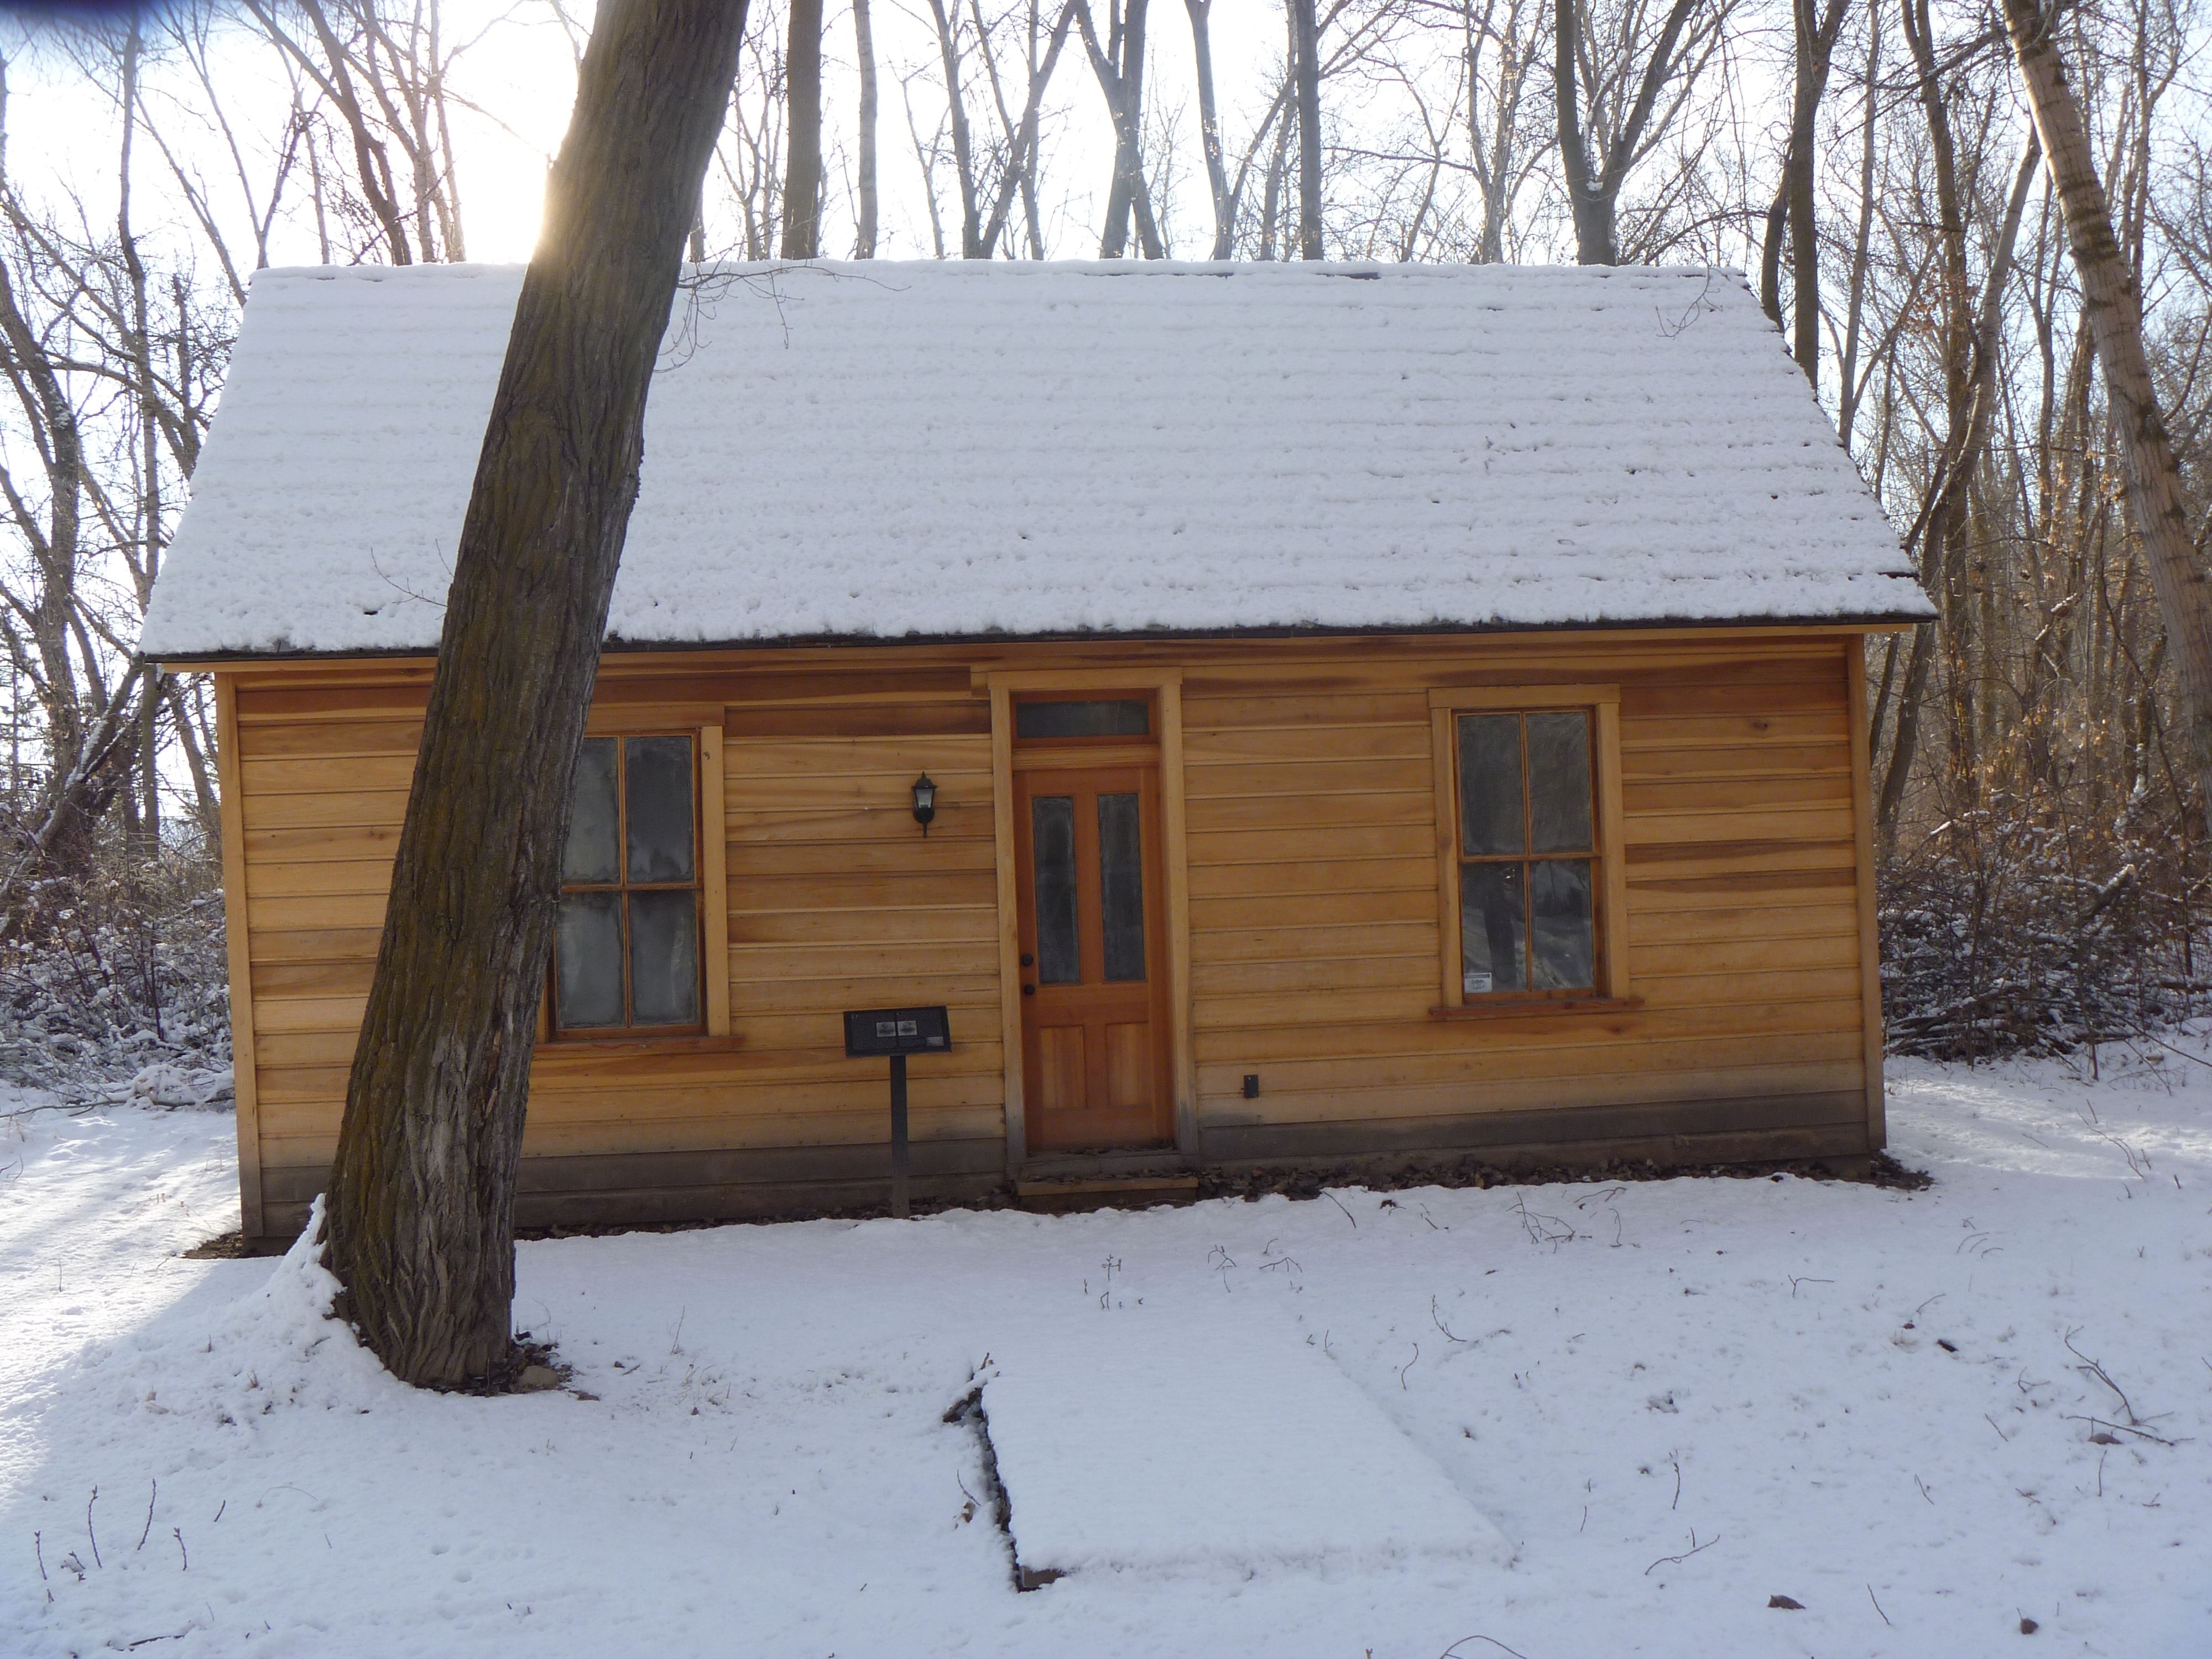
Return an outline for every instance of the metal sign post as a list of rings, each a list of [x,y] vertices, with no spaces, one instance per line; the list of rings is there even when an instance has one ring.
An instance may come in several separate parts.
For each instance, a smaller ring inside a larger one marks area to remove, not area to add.
[[[889,1056],[890,1064],[891,1158],[890,1208],[894,1218],[908,1218],[909,1150],[907,1060],[909,1054],[945,1052],[950,1048],[948,1014],[945,1006],[848,1012],[843,1014],[848,1057]]]

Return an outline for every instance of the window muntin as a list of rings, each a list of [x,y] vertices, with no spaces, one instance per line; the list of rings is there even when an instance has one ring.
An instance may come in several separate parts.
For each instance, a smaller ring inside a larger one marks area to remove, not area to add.
[[[1465,712],[1455,714],[1462,995],[1466,997],[1597,991],[1599,966],[1596,909],[1601,861],[1595,842],[1596,795],[1593,710],[1573,708]]]
[[[560,1035],[696,1031],[703,1028],[696,796],[696,743],[690,733],[586,738],[579,758],[568,839],[553,976],[553,1027]]]

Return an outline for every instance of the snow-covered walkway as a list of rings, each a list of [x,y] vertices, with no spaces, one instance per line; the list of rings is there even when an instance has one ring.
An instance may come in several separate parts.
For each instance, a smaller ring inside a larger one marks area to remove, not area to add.
[[[558,1342],[581,1391],[492,1401],[422,1395],[395,1385],[313,1312],[314,1278],[291,1263],[183,1261],[173,1251],[235,1224],[227,1115],[126,1109],[0,1126],[0,1653],[360,1656],[1607,1656],[2212,1654],[2212,1066],[2179,1055],[2090,1085],[2057,1067],[1893,1069],[1893,1146],[1938,1182],[1923,1194],[1779,1179],[1368,1193],[1092,1218],[965,1212],[911,1223],[814,1223],[522,1245],[518,1321]],[[973,1420],[944,1421],[991,1358],[1025,1480],[1088,1565],[1031,1594],[1015,1590]],[[1156,1371],[1192,1329],[1178,1449],[1130,1449],[1167,1480],[1118,1480],[1113,1512],[1084,1502],[1103,1435],[1145,1436],[1146,1413],[1070,1353],[1124,1330]],[[1269,1492],[1381,1544],[1307,1556],[1281,1545]],[[1067,1390],[1066,1457],[1018,1395],[1055,1366],[1099,1385]],[[1265,1330],[1318,1372],[1295,1390],[1233,1355],[1237,1332]],[[1456,1548],[1434,1522],[1453,1498],[1497,1528],[1505,1547]],[[1326,1438],[1307,1419],[1340,1376],[1360,1432]],[[1088,1547],[1086,1512],[1138,1547]],[[1207,1548],[1178,1552],[1197,1513]]]

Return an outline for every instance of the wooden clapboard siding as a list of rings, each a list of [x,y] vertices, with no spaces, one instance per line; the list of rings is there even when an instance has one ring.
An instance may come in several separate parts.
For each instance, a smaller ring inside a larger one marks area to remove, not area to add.
[[[614,660],[601,679],[592,730],[721,726],[721,787],[708,819],[721,818],[735,1048],[671,1054],[547,1046],[533,1070],[525,1165],[596,1158],[822,1149],[824,1168],[792,1179],[847,1189],[860,1175],[855,1152],[888,1138],[883,1066],[844,1059],[839,1012],[851,1006],[944,1000],[951,1005],[956,1053],[915,1068],[910,1101],[920,1173],[944,1165],[972,1189],[976,1170],[999,1168],[1001,1139],[994,859],[991,856],[988,703],[967,693],[965,672],[658,674]],[[293,1226],[331,1155],[374,962],[428,681],[413,665],[353,669],[257,667],[222,677],[233,720],[223,759],[234,865],[229,884],[241,1082],[241,1166],[253,1231]],[[940,814],[926,842],[910,817],[908,785],[925,767],[940,781]],[[723,1180],[710,1206],[744,1212]],[[811,702],[735,702],[763,692]],[[933,1143],[957,1143],[968,1152],[923,1153]]]
[[[916,1139],[975,1141],[994,1164],[1004,1156],[1003,1066],[988,701],[980,697],[936,698],[923,696],[870,706],[730,709],[724,720],[732,1024],[763,1072],[732,1091],[744,1125],[776,1126],[781,1145],[879,1144],[888,1138],[884,1063],[842,1059],[842,1009],[944,1002],[950,1009],[953,1052],[912,1066],[908,1101]],[[938,785],[938,813],[926,837],[912,818],[910,784],[926,771]],[[833,1090],[842,1111],[834,1133],[799,1115]]]
[[[1856,641],[1733,642],[1724,637],[1671,646],[1626,638],[1618,642],[1520,641],[1423,662],[1420,651],[1322,673],[1285,663],[1238,674],[1195,669],[1185,678],[1185,742],[1190,797],[1193,986],[1201,1115],[1208,1156],[1232,1158],[1374,1149],[1433,1123],[1440,1145],[1488,1144],[1468,1126],[1553,1108],[1632,1107],[1734,1098],[1804,1102],[1826,1151],[1865,1151],[1866,1055],[1853,763],[1844,657]],[[1544,1013],[1445,1021],[1430,1014],[1441,995],[1429,690],[1593,683],[1619,686],[1626,939],[1632,1007],[1593,1018]],[[1651,1121],[1702,1133],[1679,1111]],[[1262,1094],[1244,1099],[1243,1078],[1257,1073]]]
[[[886,1121],[882,1063],[846,1060],[838,1014],[847,1007],[945,1003],[956,1047],[912,1070],[918,1195],[975,1196],[1021,1154],[1007,1121],[1006,860],[994,800],[994,675],[1002,724],[1007,683],[1166,685],[1179,714],[1169,764],[1182,866],[1169,870],[1180,1144],[1206,1162],[1371,1158],[1456,1150],[1490,1158],[1847,1156],[1880,1145],[1879,1045],[1856,630],[1752,629],[1453,637],[1112,641],[612,654],[603,664],[591,729],[718,728],[729,1038],[656,1048],[547,1045],[534,1069],[521,1200],[525,1224],[789,1213],[880,1200]],[[275,1235],[296,1225],[331,1155],[373,962],[429,678],[426,663],[240,664],[223,672],[225,822],[247,1224]],[[1584,1012],[1474,1010],[1443,1018],[1431,694],[1593,685],[1618,688],[1620,925],[1628,997]],[[909,785],[925,769],[939,783],[939,812],[927,838],[911,821]]]

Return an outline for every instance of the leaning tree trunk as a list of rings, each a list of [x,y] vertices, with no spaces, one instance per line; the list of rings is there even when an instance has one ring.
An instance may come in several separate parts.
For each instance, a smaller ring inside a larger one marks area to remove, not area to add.
[[[2178,664],[2193,759],[2208,810],[2212,811],[2212,585],[2194,558],[2176,460],[2164,422],[2143,343],[2140,294],[2129,261],[2118,244],[2090,141],[2045,13],[2035,0],[2003,0],[2007,25],[2057,193],[2115,427],[2119,435],[2129,501],[2166,631]]]
[[[512,1363],[513,1213],[527,1081],[556,908],[573,771],[593,686],[613,580],[637,484],[647,384],[672,307],[681,252],[733,79],[744,0],[602,0],[581,69],[572,123],[548,184],[544,228],[526,276],[464,526],[373,986],[351,1074],[329,1196],[327,1259],[344,1288],[343,1310],[394,1374],[421,1385],[496,1377]]]

